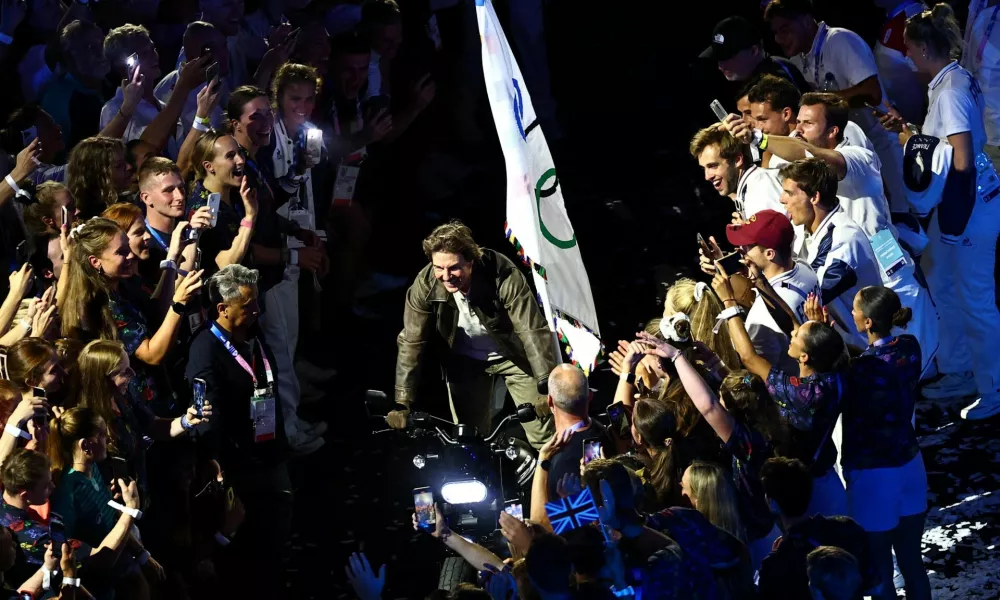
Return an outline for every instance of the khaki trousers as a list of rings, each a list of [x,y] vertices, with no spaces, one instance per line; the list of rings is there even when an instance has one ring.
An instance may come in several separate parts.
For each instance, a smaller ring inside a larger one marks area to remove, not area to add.
[[[526,373],[509,360],[487,362],[452,354],[446,372],[446,379],[449,395],[449,402],[454,422],[475,426],[480,435],[486,436],[492,433],[491,425],[493,413],[493,385],[496,377],[502,377],[506,386],[516,405],[531,403],[535,405],[538,418],[534,421],[522,424],[528,441],[537,450],[554,434],[554,423],[545,397],[538,394],[535,378]]]

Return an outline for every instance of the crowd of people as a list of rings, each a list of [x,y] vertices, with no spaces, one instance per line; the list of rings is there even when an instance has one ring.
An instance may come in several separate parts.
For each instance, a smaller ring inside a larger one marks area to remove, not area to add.
[[[618,381],[607,427],[590,418],[597,413],[586,374],[549,351],[544,319],[534,302],[520,302],[526,281],[493,251],[479,247],[462,224],[441,225],[423,243],[429,264],[408,291],[396,373],[396,409],[387,419],[392,427],[405,428],[415,402],[415,375],[431,354],[441,359],[455,421],[487,429],[497,409],[489,392],[471,393],[467,380],[501,375],[516,403],[533,402],[540,419],[524,426],[526,439],[539,450],[525,521],[503,512],[498,521],[510,555],[475,544],[450,531],[447,506],[439,505],[431,534],[480,572],[480,586],[458,586],[444,598],[779,598],[826,599],[895,598],[900,587],[908,598],[932,598],[920,547],[928,505],[927,477],[914,426],[919,398],[955,398],[965,420],[984,420],[1000,412],[1000,365],[992,354],[1000,321],[995,290],[1000,125],[995,1],[972,1],[965,35],[949,5],[885,0],[886,22],[874,52],[855,32],[817,21],[809,0],[770,0],[760,14],[786,58],[769,56],[757,24],[737,16],[719,22],[702,57],[713,62],[733,85],[736,110],[695,133],[689,151],[717,192],[733,202],[725,240],[691,235],[703,277],[678,279],[668,287],[662,313],[608,355]],[[553,530],[545,504],[572,496],[588,487],[601,518],[594,524]],[[379,598],[386,574],[360,554],[353,557],[347,573],[360,597]],[[602,444],[600,459],[585,455],[595,440]]]
[[[1000,337],[995,285],[1000,110],[998,0],[972,0],[964,36],[949,6],[882,0],[887,22],[874,53],[856,33],[815,21],[809,0],[771,0],[760,15],[787,59],[767,55],[758,26],[738,16],[719,22],[703,55],[734,83],[733,113],[694,135],[689,150],[716,191],[734,202],[726,241],[698,240],[702,280],[681,279],[668,289],[663,314],[608,355],[619,381],[614,400],[626,420],[609,429],[590,419],[591,391],[582,370],[562,362],[523,270],[501,253],[479,247],[461,223],[441,225],[423,243],[429,263],[409,288],[399,348],[393,427],[405,428],[431,346],[444,345],[453,418],[487,429],[494,414],[488,382],[500,376],[518,403],[535,402],[539,417],[524,428],[538,454],[527,521],[499,515],[512,558],[503,558],[451,532],[445,514],[438,514],[432,535],[483,572],[482,586],[437,592],[443,597],[853,598],[892,598],[897,568],[909,598],[931,597],[920,551],[928,485],[913,424],[917,398],[972,397],[961,417],[982,420],[1000,412],[1000,367],[989,351]],[[434,143],[412,133],[439,92],[431,73],[442,43],[434,11],[457,2],[397,3],[393,1],[259,0],[75,2],[3,0],[0,10],[0,60],[19,84],[6,93],[6,126],[0,133],[0,252],[9,272],[0,309],[0,575],[9,598],[284,597],[283,565],[294,502],[288,461],[323,447],[327,423],[305,419],[300,405],[320,396],[334,373],[304,350],[331,306],[363,317],[359,297],[408,282],[378,271],[369,251],[386,218],[408,207],[383,200],[405,164],[397,149],[420,153]],[[548,86],[539,2],[513,2],[510,22],[542,127],[553,140],[561,136]],[[600,525],[554,535],[544,505],[589,487],[601,511]],[[358,553],[348,562],[347,578],[363,600],[379,598],[387,575]],[[459,133],[483,94],[472,79],[449,90]],[[602,442],[603,455],[583,464],[581,440]],[[409,45],[424,50],[402,57],[404,22]]]

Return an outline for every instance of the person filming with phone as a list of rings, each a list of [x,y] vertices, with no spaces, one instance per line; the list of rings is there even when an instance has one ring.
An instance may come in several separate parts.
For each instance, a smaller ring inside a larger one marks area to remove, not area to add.
[[[480,434],[489,435],[492,418],[492,384],[495,377],[502,377],[516,404],[530,403],[536,406],[539,418],[523,425],[529,442],[536,448],[541,447],[555,432],[553,419],[543,400],[550,372],[560,363],[551,334],[531,289],[516,265],[498,252],[480,247],[473,240],[471,230],[461,222],[453,221],[436,228],[423,242],[423,250],[430,262],[418,275],[408,291],[404,311],[404,327],[398,338],[395,395],[396,402],[406,408],[390,412],[386,419],[391,428],[404,429],[420,380],[421,371],[434,348],[441,349],[453,420],[476,426]]]
[[[261,311],[258,296],[258,271],[234,264],[223,268],[210,279],[209,292],[214,318],[209,327],[202,328],[192,341],[185,376],[191,383],[204,382],[204,404],[212,406],[211,430],[199,439],[208,446],[208,454],[216,459],[246,510],[246,520],[231,547],[252,576],[237,584],[247,597],[262,598],[280,597],[277,590],[283,591],[281,559],[291,529],[292,489],[285,461],[288,449],[283,417],[276,396],[273,355],[262,338],[252,333]]]

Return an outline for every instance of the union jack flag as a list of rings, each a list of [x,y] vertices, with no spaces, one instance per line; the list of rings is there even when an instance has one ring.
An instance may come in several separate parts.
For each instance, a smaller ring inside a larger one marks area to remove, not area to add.
[[[555,533],[560,534],[565,531],[581,527],[585,524],[599,520],[599,514],[590,489],[585,487],[582,491],[572,496],[556,501],[546,503],[545,509]]]

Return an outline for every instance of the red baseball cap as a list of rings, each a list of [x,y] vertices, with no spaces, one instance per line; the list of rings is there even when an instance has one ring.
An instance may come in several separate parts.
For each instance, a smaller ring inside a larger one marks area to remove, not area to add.
[[[786,252],[791,250],[794,239],[794,230],[789,218],[785,215],[776,211],[767,209],[750,216],[743,225],[727,225],[726,232],[728,241],[735,246],[758,246]]]

